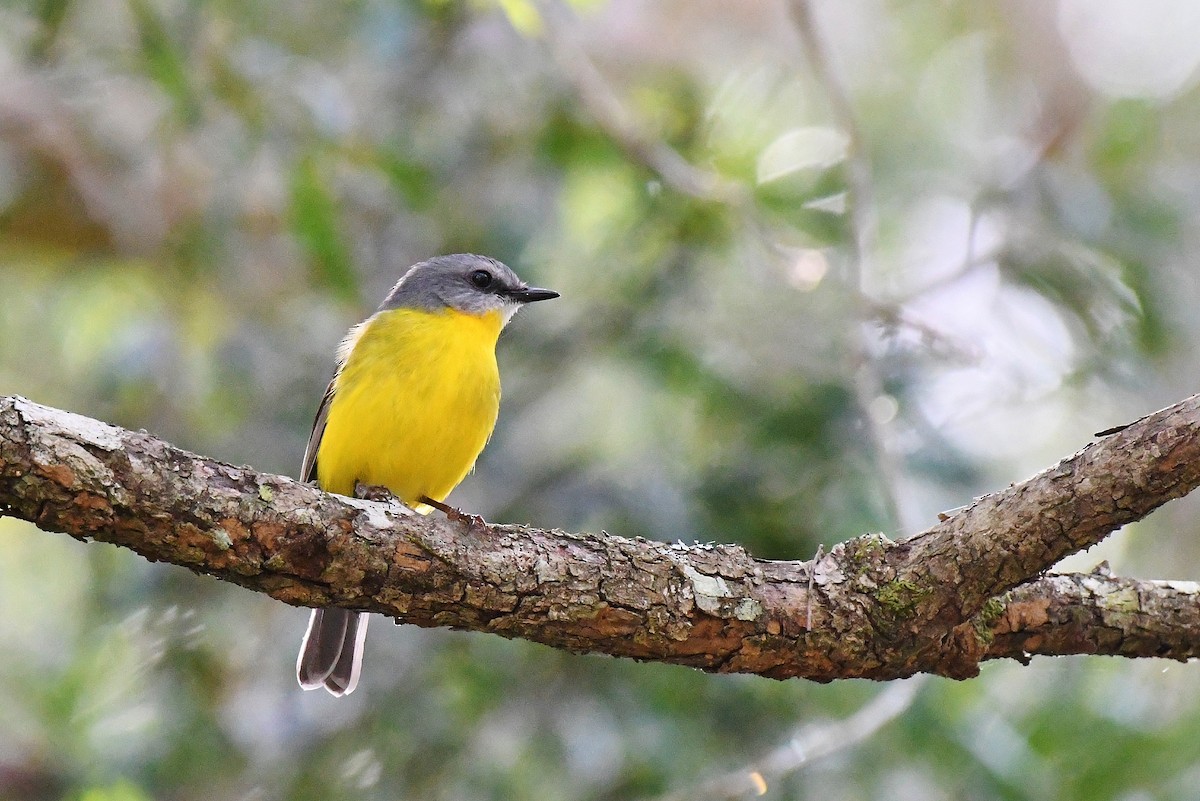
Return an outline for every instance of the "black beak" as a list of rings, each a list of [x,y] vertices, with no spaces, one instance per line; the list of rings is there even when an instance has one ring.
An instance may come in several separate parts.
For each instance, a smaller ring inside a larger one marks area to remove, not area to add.
[[[520,303],[526,303],[552,299],[559,297],[559,293],[548,289],[532,287],[522,287],[522,288],[511,290],[506,293],[509,298]]]

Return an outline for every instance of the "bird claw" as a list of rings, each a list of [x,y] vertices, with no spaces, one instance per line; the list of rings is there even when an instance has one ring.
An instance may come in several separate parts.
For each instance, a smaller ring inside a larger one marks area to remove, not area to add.
[[[474,527],[486,528],[486,521],[480,515],[463,512],[455,507],[449,505],[432,499],[427,496],[422,496],[419,501],[444,513],[449,520],[460,523],[466,522],[469,528],[476,528]]]
[[[487,525],[485,520],[480,515],[471,513],[465,513],[451,506],[450,513],[446,514],[448,518],[457,522],[466,522],[469,528],[473,528],[477,527],[485,529]]]
[[[355,487],[355,497],[360,499],[386,503],[399,502],[399,500],[387,487],[380,485],[371,485],[360,482],[356,482]]]

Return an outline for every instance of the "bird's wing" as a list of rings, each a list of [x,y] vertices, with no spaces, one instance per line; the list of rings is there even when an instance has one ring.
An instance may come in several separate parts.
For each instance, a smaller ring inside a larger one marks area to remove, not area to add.
[[[300,479],[305,482],[311,482],[317,480],[317,456],[328,418],[330,405],[334,395],[337,376],[335,375],[328,386],[317,411],[304,455]]]
[[[300,479],[305,482],[317,481],[317,456],[328,418],[330,406],[335,393],[335,388],[341,372],[359,339],[366,330],[368,325],[377,316],[375,315],[352,327],[340,343],[337,351],[334,375],[327,388],[316,415],[305,452]]]

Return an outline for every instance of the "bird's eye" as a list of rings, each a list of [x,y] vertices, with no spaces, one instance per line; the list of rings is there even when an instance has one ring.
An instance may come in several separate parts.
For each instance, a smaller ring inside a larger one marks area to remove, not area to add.
[[[473,285],[480,289],[487,289],[493,284],[493,278],[492,274],[485,270],[475,270],[470,275],[470,279]]]

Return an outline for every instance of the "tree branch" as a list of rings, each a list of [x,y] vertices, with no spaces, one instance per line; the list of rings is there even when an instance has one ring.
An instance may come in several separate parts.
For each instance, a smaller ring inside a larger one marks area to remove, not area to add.
[[[32,521],[44,529],[125,546],[153,561],[167,561],[304,606],[334,605],[380,613],[420,626],[446,626],[524,638],[563,649],[682,664],[717,672],[746,672],[775,677],[891,679],[926,672],[961,678],[976,675],[979,659],[1038,653],[1088,652],[1187,658],[1198,647],[1194,626],[1176,631],[1197,594],[1190,585],[1134,583],[1135,592],[1107,577],[1053,577],[1027,584],[1064,555],[1086,547],[1200,483],[1200,395],[1137,422],[1027,481],[985,498],[911,539],[897,544],[875,534],[852,539],[811,563],[755,560],[738,546],[673,544],[508,525],[474,525],[412,514],[404,506],[344,498],[292,480],[195,456],[158,439],[13,397],[0,399],[0,512]],[[1162,627],[1150,626],[1144,618],[1173,610],[1180,616]],[[1093,615],[1095,630],[1078,621],[1083,612]],[[1008,599],[989,601],[1022,584]]]
[[[1200,656],[1200,584],[1187,581],[1143,581],[1113,577],[1104,565],[1091,574],[1049,575],[1004,595],[1004,608],[989,625],[993,638],[984,659],[1010,658],[1027,663],[1033,655],[1102,654],[1130,657],[1159,657],[1183,661]]]

